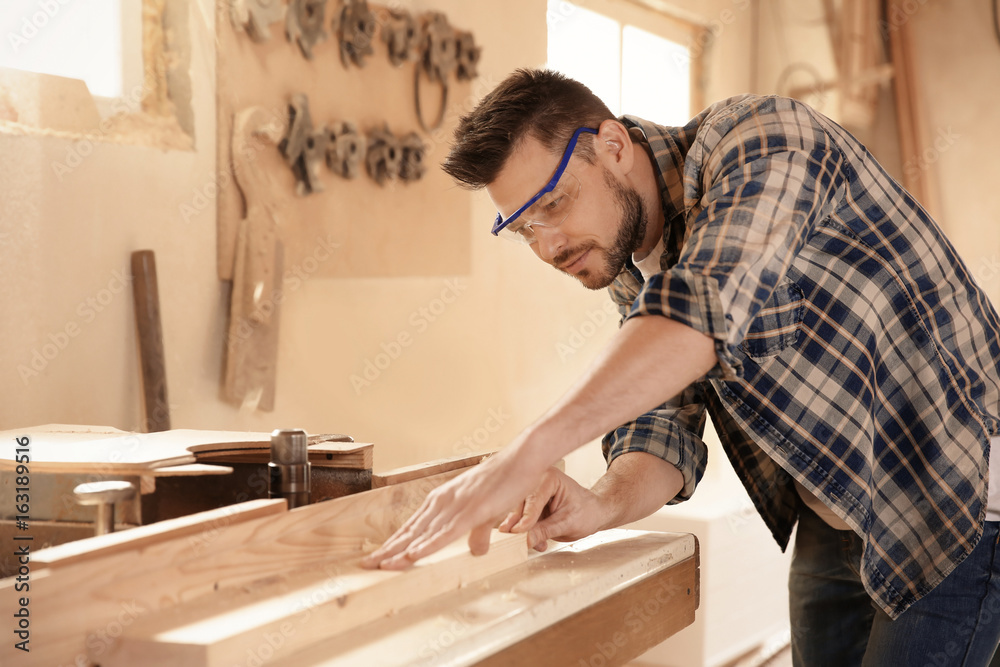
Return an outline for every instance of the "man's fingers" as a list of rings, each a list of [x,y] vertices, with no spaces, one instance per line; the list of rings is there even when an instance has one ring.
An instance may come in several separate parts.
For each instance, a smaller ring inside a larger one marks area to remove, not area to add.
[[[469,536],[468,543],[472,555],[479,556],[486,554],[488,552],[490,544],[491,528],[492,522],[478,526],[473,529]]]
[[[502,521],[498,528],[501,532],[510,532],[512,527],[519,521],[523,514],[524,510],[524,502],[522,501],[515,510],[513,510],[507,514],[506,518]]]
[[[394,562],[392,569],[400,569],[407,566],[404,559],[393,560],[408,550],[412,542],[429,529],[429,525],[434,519],[433,507],[435,503],[435,495],[433,491],[421,505],[383,545],[362,560],[361,565],[366,568],[387,567],[390,561]]]
[[[522,510],[522,515],[516,524],[512,526],[510,532],[527,532],[536,524],[547,506],[558,490],[558,486],[554,478],[547,475],[535,492],[526,497]]]

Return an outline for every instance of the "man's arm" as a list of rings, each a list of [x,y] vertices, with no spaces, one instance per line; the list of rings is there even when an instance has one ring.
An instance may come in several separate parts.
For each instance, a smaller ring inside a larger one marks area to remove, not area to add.
[[[660,316],[635,317],[627,321],[587,373],[551,410],[495,456],[432,491],[424,503],[388,541],[363,562],[367,567],[405,568],[470,531],[469,545],[473,553],[486,553],[491,528],[538,486],[544,472],[565,454],[667,401],[709,371],[717,363],[713,339],[681,323]]]
[[[678,468],[656,456],[643,452],[630,452],[617,457],[606,472],[589,491],[556,468],[547,470],[538,488],[526,498],[521,508],[509,514],[499,528],[502,532],[527,533],[528,545],[542,552],[548,540],[571,541],[583,538],[596,532],[624,525],[650,515],[675,497],[683,486],[683,478]]]

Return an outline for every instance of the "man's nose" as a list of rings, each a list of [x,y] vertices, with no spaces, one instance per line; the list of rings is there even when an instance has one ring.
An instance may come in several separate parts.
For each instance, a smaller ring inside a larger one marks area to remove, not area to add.
[[[536,240],[536,252],[540,258],[549,263],[559,254],[566,245],[567,239],[558,227],[549,227],[537,225],[533,228]]]

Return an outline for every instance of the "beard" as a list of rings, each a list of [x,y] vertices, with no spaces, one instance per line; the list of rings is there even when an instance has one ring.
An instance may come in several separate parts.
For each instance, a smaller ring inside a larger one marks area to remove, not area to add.
[[[640,246],[644,240],[648,219],[644,204],[638,191],[619,182],[606,167],[602,167],[604,183],[612,194],[619,213],[619,219],[615,238],[610,248],[600,248],[593,242],[580,247],[565,250],[554,260],[556,264],[564,263],[571,257],[580,255],[589,250],[595,250],[604,255],[604,266],[599,270],[584,269],[574,276],[586,287],[592,291],[608,287],[621,272],[627,261]]]

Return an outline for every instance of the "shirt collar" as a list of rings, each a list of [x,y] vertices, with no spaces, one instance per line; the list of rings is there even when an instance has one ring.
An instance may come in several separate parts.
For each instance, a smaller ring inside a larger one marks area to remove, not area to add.
[[[631,133],[640,132],[648,146],[653,160],[653,165],[659,184],[664,215],[664,252],[661,258],[661,269],[666,270],[677,262],[685,236],[683,167],[686,154],[696,135],[698,123],[692,122],[683,127],[673,127],[661,126],[635,116],[625,115],[619,119]]]

